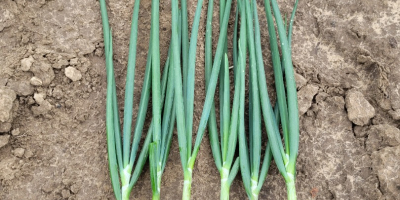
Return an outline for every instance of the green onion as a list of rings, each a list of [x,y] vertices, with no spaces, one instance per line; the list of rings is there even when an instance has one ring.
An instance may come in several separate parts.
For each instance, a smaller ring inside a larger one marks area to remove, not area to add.
[[[152,81],[153,87],[153,94],[152,98],[153,106],[153,119],[159,119],[158,123],[152,124],[151,128],[154,128],[153,133],[158,132],[158,134],[153,134],[153,141],[150,145],[149,153],[151,182],[153,195],[154,200],[160,199],[160,190],[162,175],[164,171],[169,153],[171,142],[176,116],[175,108],[176,106],[174,99],[175,88],[173,60],[170,56],[174,50],[172,40],[168,55],[168,57],[164,67],[163,76],[160,86],[159,76],[160,76],[159,53],[159,0],[153,0],[152,5],[151,48],[152,50],[156,48],[158,50],[152,52],[152,61],[154,61],[152,67],[153,77]],[[181,40],[181,23],[178,23],[178,39]],[[178,18],[178,22],[182,21],[180,15]],[[160,88],[161,86],[161,100],[160,97]]]
[[[162,87],[160,103],[163,104],[166,97],[166,104],[165,115],[167,116],[163,122],[163,138],[159,138],[161,146],[161,170],[164,170],[166,161],[169,151],[175,118],[175,113],[171,112],[173,108],[173,97],[173,85],[171,81],[167,87],[167,78],[171,79],[171,73],[169,73],[169,61],[167,60],[160,87],[159,74],[153,70],[152,66],[157,66],[157,56],[159,58],[156,53],[159,48],[157,44],[156,38],[152,37],[154,41],[150,40],[150,47],[148,52],[145,75],[137,117],[134,132],[132,147],[130,147],[130,143],[132,119],[135,63],[136,59],[137,29],[138,21],[138,16],[140,1],[135,1],[132,22],[129,50],[129,55],[125,94],[123,133],[123,140],[121,143],[121,138],[116,89],[113,67],[112,37],[108,19],[105,0],[100,1],[103,26],[106,62],[107,76],[107,97],[106,116],[107,138],[107,145],[109,161],[110,175],[115,196],[117,200],[125,200],[129,199],[130,193],[138,179],[149,154],[149,145],[152,153],[150,157],[154,158],[154,143],[150,144],[153,135],[153,141],[156,136],[154,129],[156,123],[152,121],[141,151],[137,160],[136,158],[145,120],[150,94],[151,86],[158,77],[158,84],[155,85],[159,92]],[[158,34],[152,27],[153,36]]]
[[[294,14],[297,7],[298,1],[295,4],[290,21],[288,36],[286,34],[286,26],[282,19],[276,0],[272,0],[270,5],[270,0],[265,0],[265,10],[267,18],[271,49],[277,95],[277,105],[274,114],[268,95],[266,83],[264,67],[262,63],[262,56],[259,35],[258,20],[256,20],[256,35],[257,53],[260,61],[258,65],[258,76],[259,80],[261,105],[262,111],[271,149],[275,162],[287,185],[288,199],[291,200],[297,199],[295,187],[295,178],[296,172],[295,165],[298,152],[299,138],[299,122],[296,87],[293,66],[291,58],[291,37]],[[277,26],[280,40],[282,59],[279,54],[278,42],[275,30],[273,16],[272,17],[271,4]],[[284,139],[284,147],[281,141],[279,130],[279,122],[281,122]],[[285,83],[283,80],[283,71],[285,71]]]
[[[189,50],[188,49],[187,67],[185,64],[185,54],[182,52],[183,69],[183,74],[181,74],[181,68],[179,46],[177,37],[178,15],[178,4],[177,0],[172,0],[172,44],[173,48],[172,53],[172,62],[174,67],[175,81],[175,93],[178,136],[179,146],[181,159],[184,175],[184,182],[183,195],[182,199],[190,199],[190,195],[193,169],[195,160],[197,156],[207,123],[213,103],[214,96],[224,48],[226,41],[226,34],[231,4],[232,0],[226,1],[219,40],[216,54],[208,86],[205,104],[197,133],[196,140],[192,152],[192,136],[193,114],[194,80],[195,64],[198,30],[201,11],[203,0],[198,1],[197,7],[192,28]],[[182,51],[186,48],[184,44],[186,35],[184,31],[186,24],[182,19]],[[182,7],[182,18],[184,19],[187,15]],[[182,6],[186,7],[186,1],[182,1]],[[182,81],[182,75],[183,77],[183,84]]]
[[[193,166],[189,166],[192,144],[193,107],[194,95],[194,81],[196,54],[197,40],[200,17],[203,0],[198,1],[198,3],[192,28],[190,44],[187,52],[186,45],[188,36],[187,29],[187,18],[186,1],[182,0],[182,38],[183,84],[182,79],[180,57],[180,42],[177,37],[179,22],[178,4],[177,0],[172,0],[171,6],[172,8],[172,37],[171,41],[172,49],[172,61],[174,68],[175,105],[177,119],[178,137],[179,146],[181,158],[181,162],[184,174],[184,186],[182,199],[190,199],[190,195],[191,187]],[[183,101],[183,97],[185,97],[186,102]]]
[[[220,199],[229,199],[229,189],[239,169],[239,160],[237,157],[233,163],[234,154],[236,149],[238,124],[240,81],[239,73],[235,74],[235,89],[232,113],[230,113],[230,99],[229,94],[230,90],[229,83],[229,64],[227,55],[225,52],[225,58],[221,63],[224,68],[220,72],[220,100],[221,142],[220,144],[217,134],[215,109],[213,103],[211,109],[210,118],[208,123],[211,147],[217,168],[219,170],[221,178],[221,188]],[[206,87],[208,87],[210,81],[212,62],[212,24],[213,2],[209,0],[208,7],[206,31],[205,63]],[[224,12],[223,6],[225,2],[222,0],[220,3],[220,12],[221,26]]]

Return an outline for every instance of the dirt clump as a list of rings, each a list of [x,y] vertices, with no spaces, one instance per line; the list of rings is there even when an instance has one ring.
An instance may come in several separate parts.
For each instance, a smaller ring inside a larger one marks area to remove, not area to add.
[[[11,124],[13,120],[13,110],[14,100],[16,99],[16,95],[14,91],[6,87],[2,86],[0,86],[0,133],[3,132],[8,132],[11,128]]]
[[[362,126],[368,124],[371,118],[375,117],[375,110],[373,106],[366,100],[361,92],[354,90],[349,90],[346,95],[346,106],[348,114],[348,117],[354,124]]]

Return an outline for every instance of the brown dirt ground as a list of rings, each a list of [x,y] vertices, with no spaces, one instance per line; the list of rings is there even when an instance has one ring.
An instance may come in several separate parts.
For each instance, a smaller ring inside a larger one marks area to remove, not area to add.
[[[74,1],[70,0],[0,0],[0,91],[0,98],[6,99],[16,93],[15,101],[0,101],[5,118],[0,118],[0,199],[114,199],[109,179],[106,149],[105,112],[106,78],[99,2],[95,0]],[[400,2],[396,0],[300,0],[293,31],[293,61],[298,76],[300,107],[302,111],[300,146],[298,161],[297,189],[299,199],[400,199],[400,145],[400,122],[400,70],[399,66],[400,16]],[[131,14],[134,1],[113,1],[109,0],[109,15],[114,36],[115,68],[119,100],[123,98]],[[219,174],[215,167],[207,135],[203,141],[194,172],[192,192],[193,199],[217,199],[219,192]],[[162,184],[162,199],[180,199],[183,184],[177,141],[175,135]],[[135,100],[139,99],[149,38],[151,0],[141,0]],[[204,100],[203,61],[206,5],[205,0],[201,20],[196,73],[195,114],[195,127],[198,124]],[[286,193],[284,182],[276,167],[272,166],[260,195],[260,199],[285,199]],[[160,42],[161,59],[165,62],[170,36],[170,1],[160,1]],[[131,199],[150,199],[151,195],[148,166],[146,165],[139,181],[132,192]],[[268,47],[268,35],[262,0],[258,2],[267,71],[271,71]],[[231,189],[231,199],[247,199],[239,175]],[[83,75],[80,80],[73,82],[65,76],[65,68],[73,66]],[[281,11],[289,13],[293,4],[287,0],[280,0]],[[189,1],[189,22],[193,19],[196,1]],[[215,33],[218,29],[218,5],[217,0],[214,7]],[[31,56],[34,61],[30,69],[20,61]],[[41,79],[42,83],[33,87],[30,83],[32,76]],[[273,93],[273,75],[268,73],[269,89]],[[232,34],[233,23],[229,25]],[[214,33],[214,42],[218,36]]]

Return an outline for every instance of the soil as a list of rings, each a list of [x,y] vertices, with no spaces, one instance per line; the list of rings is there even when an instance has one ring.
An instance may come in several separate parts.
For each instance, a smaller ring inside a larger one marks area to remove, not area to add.
[[[105,116],[106,78],[99,2],[95,0],[74,1],[70,0],[0,0],[0,199],[8,200],[33,199],[114,199],[109,178],[106,149]],[[300,0],[293,31],[293,59],[298,84],[301,129],[296,185],[299,199],[344,199],[391,200],[400,199],[400,84],[399,52],[400,32],[400,2],[396,0]],[[131,14],[134,1],[108,1],[109,15],[114,37],[114,58],[119,101],[122,105],[128,50]],[[203,140],[193,174],[192,199],[217,199],[219,195],[219,175],[213,160],[207,135]],[[176,134],[173,139],[169,160],[163,177],[161,191],[162,199],[180,199],[183,181]],[[143,78],[149,39],[151,0],[142,0],[140,14],[138,53],[135,95],[136,111]],[[205,0],[201,19],[196,74],[195,131],[199,121],[204,100],[204,41],[206,6]],[[284,182],[273,163],[259,199],[286,199],[286,191]],[[162,64],[166,59],[170,37],[170,1],[160,1],[160,47]],[[151,190],[148,165],[146,165],[139,181],[132,192],[131,199],[151,199]],[[268,47],[268,34],[262,1],[257,2],[261,22],[265,64],[268,72],[272,71]],[[231,199],[247,199],[239,175],[231,187]],[[218,1],[214,3],[214,42],[218,36]],[[282,13],[290,13],[293,1],[279,0]],[[196,1],[188,1],[189,21],[193,19]],[[272,73],[268,73],[270,92],[274,95]],[[233,18],[230,24],[230,36],[233,28]]]

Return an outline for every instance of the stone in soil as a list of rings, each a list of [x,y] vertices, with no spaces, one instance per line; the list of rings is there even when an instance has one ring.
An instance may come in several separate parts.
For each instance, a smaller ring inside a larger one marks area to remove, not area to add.
[[[295,76],[296,86],[298,90],[300,89],[307,84],[307,79],[306,79],[301,75],[297,73],[295,73]]]
[[[16,95],[14,91],[6,87],[2,86],[0,86],[0,122],[7,122],[11,118],[12,112],[13,103],[16,98]]]
[[[37,77],[32,77],[30,80],[30,84],[34,86],[42,86],[43,85],[43,81]]]
[[[31,56],[27,57],[29,58],[25,58],[21,60],[21,68],[19,68],[23,71],[29,71],[34,61],[34,58]]]
[[[396,109],[398,110],[391,110],[388,112],[393,119],[396,120],[400,120],[400,109]]]
[[[22,80],[20,81],[9,81],[7,84],[7,86],[11,88],[11,89],[15,91],[18,96],[29,96],[33,94],[34,93],[34,89],[30,83],[30,82],[26,80]]]
[[[67,66],[69,64],[67,60],[65,59],[59,59],[61,60],[57,60],[59,61],[51,66],[56,69],[61,69],[63,67]]]
[[[55,75],[53,69],[51,65],[45,62],[36,63],[36,61],[31,68],[31,70],[34,74],[34,76],[41,80],[43,86],[47,86],[52,82],[55,77]]]
[[[1,148],[8,144],[10,136],[8,135],[0,135],[0,148]]]
[[[9,88],[4,86],[0,86],[0,133],[2,132],[6,132],[10,131],[11,127],[11,124],[13,120],[13,112],[14,100],[16,99],[16,95],[14,91],[13,90]]]
[[[39,106],[32,106],[31,110],[32,110],[34,116],[44,115],[48,113],[52,108],[53,107],[47,100],[43,100],[43,102],[42,100]]]
[[[298,99],[299,111],[299,115],[302,115],[307,112],[307,110],[311,107],[312,101],[314,97],[317,93],[319,88],[318,86],[312,85],[311,84],[303,87],[298,93]]]
[[[13,129],[11,132],[11,133],[13,136],[17,136],[20,135],[20,131],[19,128],[15,128],[17,129]]]
[[[386,124],[381,124],[379,125],[375,125],[370,127],[370,130],[366,133],[368,133],[368,138],[366,142],[366,147],[369,152],[377,151],[383,148],[388,147],[392,147],[400,145],[400,130],[397,128],[393,126]]]
[[[367,101],[362,93],[354,89],[347,91],[345,101],[349,120],[351,121],[355,124],[361,126],[367,125],[369,123],[370,119],[374,117],[376,113],[374,107]]]
[[[12,151],[12,152],[16,157],[21,158],[24,156],[25,150],[26,149],[21,148],[17,148]]]
[[[395,147],[388,147],[381,149],[383,150],[373,152],[371,157],[372,159],[373,171],[377,174],[380,184],[380,190],[383,194],[383,199],[391,200],[400,199],[400,191],[399,193],[400,179],[399,177],[400,173],[400,145]]]
[[[75,68],[73,67],[67,67],[65,70],[65,75],[70,79],[73,81],[77,81],[81,79],[82,77],[81,72]]]
[[[41,93],[35,93],[34,96],[35,101],[40,105],[42,104],[45,98],[45,94]]]

